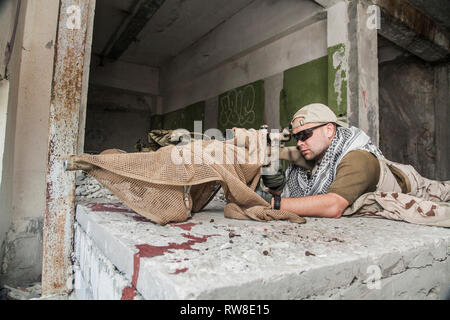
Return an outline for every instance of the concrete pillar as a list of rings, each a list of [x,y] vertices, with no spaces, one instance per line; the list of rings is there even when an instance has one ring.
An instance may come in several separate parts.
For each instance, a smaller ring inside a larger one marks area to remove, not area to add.
[[[55,18],[58,22],[58,29],[56,43],[56,51],[54,64],[49,115],[48,145],[46,177],[46,194],[43,235],[42,296],[68,293],[72,288],[72,265],[71,256],[73,248],[72,242],[73,236],[73,225],[75,209],[75,173],[64,172],[62,160],[64,156],[75,154],[79,148],[78,141],[80,118],[80,111],[87,89],[83,82],[87,77],[83,76],[83,72],[86,72],[85,64],[87,60],[86,55],[90,50],[86,50],[87,40],[91,37],[89,28],[92,24],[95,10],[95,0],[79,1],[74,9],[72,0],[60,0],[58,10],[55,14]],[[71,24],[73,19],[79,19],[78,27]],[[73,18],[72,15],[78,13],[78,17]]]
[[[350,64],[349,72],[356,72],[358,76],[357,85],[358,83],[358,92],[351,92],[350,96],[353,94],[357,95],[357,104],[355,103],[350,105],[350,111],[354,108],[358,108],[358,126],[366,132],[371,138],[373,143],[379,146],[379,98],[378,75],[378,36],[377,29],[369,26],[371,15],[376,13],[368,13],[370,5],[363,2],[358,2],[356,9],[357,19],[353,22],[357,23],[356,40],[353,46],[357,47],[357,65]]]
[[[8,80],[1,80],[0,83],[0,203],[2,204],[2,208],[0,211],[0,267],[3,260],[4,253],[2,249],[4,241],[12,220],[11,215],[11,210],[7,207],[10,207],[4,202],[9,202],[6,196],[6,170],[4,171],[5,146],[6,142],[5,140],[6,134],[7,114],[8,104],[9,82]],[[5,173],[5,179],[3,178]]]
[[[42,247],[42,221],[45,204],[45,175],[47,159],[48,117],[50,101],[50,92],[53,69],[54,49],[59,1],[53,0],[44,2],[23,0],[21,5],[14,47],[8,67],[9,92],[4,141],[2,184],[0,192],[1,215],[9,217],[11,224],[5,241],[0,282],[15,286],[39,280],[41,275]]]
[[[27,10],[25,18],[25,26],[21,67],[21,73],[17,114],[15,141],[13,205],[15,211],[14,213],[17,218],[27,216],[42,217],[45,203],[45,174],[47,162],[47,144],[49,111],[54,55],[54,49],[59,1],[53,0],[45,4],[40,2],[28,1]]]
[[[8,263],[4,263],[4,259],[8,244],[6,240],[8,232],[11,226],[13,217],[12,208],[13,173],[14,159],[14,146],[15,124],[17,105],[17,95],[19,84],[19,74],[22,46],[24,17],[26,4],[21,2],[21,9],[17,1],[1,1],[0,6],[0,43],[0,82],[0,174],[0,284],[10,280],[6,278],[8,270]],[[20,10],[19,19],[16,21],[17,10]],[[15,38],[13,41],[14,28],[16,28]]]
[[[328,106],[338,115],[344,118],[347,114],[347,105],[348,101],[347,97],[348,79],[348,56],[350,48],[349,33],[348,26],[349,28],[348,6],[346,2],[341,2],[329,8],[327,14],[327,37],[328,59]]]
[[[328,18],[327,22],[328,38],[329,72],[329,106],[339,115],[346,116],[349,124],[360,128],[368,134],[374,143],[378,145],[379,137],[378,69],[377,28],[373,26],[372,21],[377,22],[377,12],[369,9],[370,4],[359,0],[341,1],[328,9]]]
[[[78,144],[77,153],[80,154],[84,152],[84,149],[86,130],[87,104],[90,76],[93,36],[94,20],[92,19],[87,22],[88,24],[86,28],[87,29],[86,40],[85,38],[86,44],[85,46],[86,50],[83,65],[82,92],[80,110],[80,115],[78,135]],[[77,175],[81,173],[78,171]],[[95,3],[92,5],[95,6]]]
[[[3,161],[5,146],[6,125],[7,119],[8,96],[9,90],[9,80],[0,80],[0,186],[2,182]]]

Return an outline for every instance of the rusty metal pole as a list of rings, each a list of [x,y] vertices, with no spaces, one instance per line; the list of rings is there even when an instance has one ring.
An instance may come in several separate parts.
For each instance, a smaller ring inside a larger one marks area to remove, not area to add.
[[[84,97],[87,93],[87,84],[82,81],[87,81],[85,64],[89,63],[90,45],[95,4],[95,0],[60,0],[60,5],[53,77],[50,109],[46,198],[46,206],[44,218],[43,247],[42,296],[67,294],[71,292],[73,279],[71,255],[73,251],[73,228],[75,208],[75,173],[64,171],[62,158],[66,155],[76,154],[78,147],[78,138],[80,119],[80,110]]]

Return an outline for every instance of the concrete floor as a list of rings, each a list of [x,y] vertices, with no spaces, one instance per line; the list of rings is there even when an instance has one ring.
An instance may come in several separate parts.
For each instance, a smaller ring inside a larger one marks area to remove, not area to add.
[[[75,244],[75,289],[72,299],[443,299],[450,285],[450,230],[445,228],[422,226],[376,218],[307,219],[307,223],[299,225],[288,222],[278,221],[267,223],[226,219],[223,215],[223,201],[214,201],[203,211],[185,223],[160,226],[150,222],[118,203],[78,205]]]

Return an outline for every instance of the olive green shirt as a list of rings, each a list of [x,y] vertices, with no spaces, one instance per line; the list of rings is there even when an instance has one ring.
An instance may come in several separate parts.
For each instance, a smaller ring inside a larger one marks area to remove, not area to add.
[[[361,150],[354,150],[345,155],[337,167],[335,179],[328,190],[328,193],[334,193],[339,195],[348,201],[350,205],[363,194],[366,193],[375,191],[379,180],[380,172],[380,165],[378,159],[369,152]]]
[[[360,150],[354,150],[345,155],[338,165],[336,172],[336,177],[328,190],[328,193],[335,193],[346,199],[350,205],[363,194],[376,191],[377,185],[379,181],[380,173],[380,165],[378,159],[372,154],[366,151]],[[390,169],[401,188],[403,194],[409,192],[405,179],[408,179],[400,173],[395,167],[390,168]]]

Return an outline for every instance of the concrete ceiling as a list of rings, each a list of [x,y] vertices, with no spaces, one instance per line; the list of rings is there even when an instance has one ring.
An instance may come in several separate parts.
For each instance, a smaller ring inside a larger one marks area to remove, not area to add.
[[[450,0],[408,0],[409,3],[431,18],[435,22],[450,31]]]
[[[211,31],[255,0],[123,0],[97,0],[93,44],[93,53],[97,55],[148,66],[159,67],[193,44]],[[406,0],[445,29],[450,30],[450,0]],[[338,0],[320,0],[331,5]]]
[[[96,5],[93,36],[93,44],[92,49],[93,53],[100,55],[102,53],[108,42],[122,23],[130,13],[128,10],[130,10],[135,0],[97,0]]]
[[[245,7],[254,0],[197,0],[193,1],[179,0],[158,1],[163,4],[148,17],[141,30],[130,36],[135,40],[126,45],[127,49],[121,53],[119,59],[123,61],[155,67],[158,67],[178,54]],[[127,24],[136,7],[140,2],[151,3],[151,0],[97,0],[93,40],[93,53],[97,55],[108,54],[104,51],[113,42],[118,40],[113,38],[120,32],[120,27]]]

